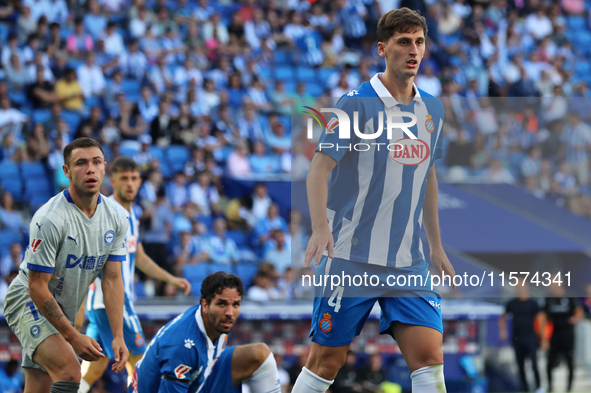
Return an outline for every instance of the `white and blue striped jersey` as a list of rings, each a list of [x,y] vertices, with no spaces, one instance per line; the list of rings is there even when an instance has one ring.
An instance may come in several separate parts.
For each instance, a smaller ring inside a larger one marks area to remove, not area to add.
[[[442,136],[444,108],[439,100],[414,86],[415,96],[409,106],[398,103],[380,81],[381,74],[376,74],[371,80],[340,98],[336,106],[348,114],[353,128],[354,119],[353,112],[358,111],[358,128],[361,133],[372,134],[378,131],[379,112],[383,111],[384,130],[377,139],[362,139],[351,131],[351,140],[339,139],[338,120],[335,114],[331,115],[328,125],[320,139],[319,150],[335,159],[338,164],[332,171],[329,183],[327,206],[327,218],[335,242],[334,257],[352,261],[394,267],[409,267],[424,261],[423,251],[420,235],[422,219],[422,210],[428,172],[435,160],[443,157]],[[399,128],[392,129],[392,138],[388,139],[386,118],[390,117],[397,122],[411,122],[409,117],[400,118],[400,112],[411,112],[417,117],[416,125],[408,128],[417,139],[411,139]],[[322,143],[331,144],[344,148],[321,148]]]
[[[30,242],[26,250],[17,279],[28,288],[29,271],[38,271],[52,274],[48,287],[68,320],[73,324],[79,308],[82,303],[88,287],[102,271],[106,261],[122,261],[125,256],[125,238],[128,228],[127,212],[121,207],[99,194],[97,207],[93,216],[89,218],[76,206],[67,189],[52,198],[35,213],[30,223]]]
[[[134,280],[136,253],[139,242],[139,221],[132,206],[131,210],[128,214],[128,222],[129,222],[126,240],[126,257],[122,264],[122,275],[125,292],[125,304],[126,312],[129,307],[133,308],[132,304],[135,299],[134,286]],[[102,275],[99,275],[89,289],[87,298],[86,309],[88,311],[101,309],[105,309],[101,281]],[[123,207],[116,201],[112,195],[108,198],[115,204],[123,209]]]

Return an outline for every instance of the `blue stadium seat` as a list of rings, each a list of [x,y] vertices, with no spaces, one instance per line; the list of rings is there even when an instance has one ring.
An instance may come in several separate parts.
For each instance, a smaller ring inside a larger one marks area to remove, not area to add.
[[[321,85],[314,83],[308,83],[306,88],[306,92],[313,97],[322,97],[324,93],[324,89]]]
[[[67,110],[63,110],[61,115],[68,125],[70,129],[70,131],[75,132],[80,124],[81,120],[80,114],[76,112]]]
[[[231,265],[221,264],[220,264],[213,263],[209,264],[209,271],[210,273],[214,273],[219,271],[223,271],[227,273],[232,273],[232,267]]]
[[[323,67],[319,69],[319,80],[323,82],[322,83],[326,84],[326,83],[329,79],[337,70],[336,68],[325,68]]]
[[[45,178],[37,178],[35,179],[31,179],[25,180],[25,199],[31,201],[37,196],[43,197],[46,201],[51,197],[52,191],[52,186],[49,181]],[[35,203],[32,204],[35,206]]]
[[[19,107],[23,105],[27,102],[27,98],[24,92],[22,91],[18,92],[12,91],[8,91],[7,95],[11,102],[12,103]]]
[[[287,80],[284,84],[285,88],[284,89],[287,94],[294,94],[296,91],[296,83],[294,82],[287,82]]]
[[[197,218],[197,221],[201,222],[204,225],[211,231],[213,228],[213,221],[211,216],[201,215],[200,214]]]
[[[36,123],[43,123],[50,119],[51,117],[51,110],[49,109],[35,109],[33,112],[33,122]]]
[[[35,211],[49,200],[53,196],[50,192],[50,194],[37,194],[32,197],[30,202],[32,207],[33,207],[33,211]]]
[[[283,51],[279,51],[279,50],[274,52],[274,59],[276,64],[279,65],[283,65],[291,63],[291,55],[289,52]]]
[[[296,78],[298,81],[307,82],[315,82],[317,77],[317,74],[315,69],[306,67],[301,67],[301,66],[296,68]]]
[[[575,72],[577,76],[581,76],[582,77],[588,75],[591,69],[590,63],[583,61],[579,62],[577,62],[575,66]]]
[[[188,264],[183,267],[183,277],[190,281],[195,281],[193,280],[202,281],[208,275],[210,271],[207,264],[203,263],[197,264]]]
[[[7,42],[8,37],[9,33],[9,28],[6,24],[2,23],[1,25],[0,23],[0,42]]]
[[[190,156],[189,150],[186,146],[180,145],[170,145],[167,151],[167,160],[170,166],[173,173],[183,170],[185,163],[189,160]]]
[[[275,77],[277,80],[288,81],[293,81],[294,79],[294,72],[291,66],[277,66],[275,69]]]
[[[137,95],[139,98],[141,87],[140,82],[136,80],[131,79],[127,79],[122,81],[122,88],[125,93],[126,96],[133,95]]]
[[[235,243],[238,248],[243,247],[247,245],[247,242],[245,234],[241,231],[237,230],[228,230],[226,233],[227,238],[234,240]]]
[[[90,97],[85,100],[85,106],[88,108],[92,108],[101,106],[101,104],[99,98],[95,97]]]
[[[251,284],[254,277],[258,271],[258,265],[254,263],[248,262],[243,262],[235,265],[235,274],[242,279],[243,283],[244,283],[245,287],[249,287]]]
[[[157,146],[150,146],[148,149],[149,153],[156,159],[160,162],[162,163],[162,162],[164,158],[164,154],[161,148]]]
[[[4,179],[1,183],[3,189],[8,191],[12,194],[14,199],[18,201],[22,201],[23,193],[23,185],[21,180],[19,179]]]
[[[0,250],[4,256],[8,253],[11,244],[16,243],[21,243],[21,237],[20,233],[10,230],[0,230]]]
[[[46,175],[46,171],[45,168],[41,162],[31,161],[33,162],[25,162],[21,163],[21,172],[24,180],[38,177],[42,177]]]
[[[174,173],[168,162],[164,161],[160,161],[160,171],[165,179],[168,179],[172,177]]]
[[[120,150],[120,154],[127,157],[132,157],[138,153],[139,153],[139,150],[131,147],[121,147]]]
[[[0,180],[11,179],[19,179],[20,177],[19,169],[17,164],[11,161],[5,160],[0,165]]]
[[[569,15],[567,19],[567,25],[568,25],[570,29],[577,31],[578,30],[587,30],[586,22],[585,21],[584,17],[577,15]]]

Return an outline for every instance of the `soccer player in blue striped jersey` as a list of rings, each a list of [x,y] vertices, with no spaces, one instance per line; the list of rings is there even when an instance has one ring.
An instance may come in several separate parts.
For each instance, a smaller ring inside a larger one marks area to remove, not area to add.
[[[415,87],[414,80],[425,51],[427,27],[424,17],[406,7],[383,14],[377,26],[378,53],[386,62],[385,72],[377,74],[369,81],[340,98],[336,107],[346,113],[362,134],[374,134],[371,139],[362,138],[357,134],[341,139],[339,119],[333,115],[321,139],[307,178],[307,188],[313,232],[306,251],[305,265],[309,266],[314,256],[318,269],[318,278],[339,276],[376,275],[379,279],[376,286],[355,286],[355,282],[343,282],[335,287],[327,285],[316,293],[311,333],[313,342],[307,362],[293,388],[292,393],[326,392],[345,361],[347,351],[354,337],[359,334],[373,306],[379,301],[381,309],[380,333],[394,336],[411,372],[413,393],[441,393],[446,391],[443,375],[442,326],[439,294],[431,288],[429,272],[420,237],[421,223],[424,224],[431,251],[430,259],[440,275],[455,275],[454,270],[442,247],[439,230],[437,206],[438,189],[434,161],[442,157],[442,142],[444,110],[440,100]],[[393,286],[387,279],[389,275],[409,277],[403,288]],[[386,126],[396,118],[399,126],[391,127],[389,136]],[[411,275],[422,279],[410,280]]]
[[[126,239],[126,258],[121,267],[125,291],[125,297],[123,315],[123,327],[125,341],[130,353],[126,366],[130,380],[136,363],[140,359],[146,348],[144,336],[140,323],[133,306],[134,296],[134,276],[136,267],[150,277],[166,282],[177,288],[183,289],[186,295],[190,294],[191,286],[187,279],[175,277],[157,265],[144,251],[139,236],[139,221],[136,215],[133,203],[141,184],[140,169],[136,162],[132,159],[127,157],[118,157],[112,164],[112,175],[110,180],[114,190],[113,194],[109,199],[129,213],[129,227]],[[104,343],[111,341],[111,335],[103,301],[104,297],[101,284],[102,275],[91,285],[87,295],[86,308],[88,314],[89,324],[85,333],[94,339],[105,348],[106,356],[95,362],[83,362],[81,367],[82,371],[82,376],[79,393],[85,393],[89,391],[91,386],[101,377],[108,365],[109,358],[113,358],[113,354]],[[84,308],[82,307],[77,318],[79,325],[83,318]]]

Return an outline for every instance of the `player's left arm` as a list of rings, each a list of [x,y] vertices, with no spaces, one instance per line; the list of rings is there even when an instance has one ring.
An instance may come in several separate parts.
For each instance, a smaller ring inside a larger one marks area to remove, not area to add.
[[[123,328],[124,288],[121,270],[121,261],[115,260],[108,260],[103,269],[102,288],[105,307],[113,335],[112,347],[115,354],[115,362],[112,367],[112,370],[119,372],[123,369],[129,357],[129,353],[124,341]]]
[[[440,276],[446,275],[455,276],[455,272],[452,265],[447,256],[443,248],[441,240],[438,215],[438,184],[434,165],[432,165],[428,174],[425,194],[423,208],[423,222],[430,249],[430,259]]]
[[[168,283],[176,288],[184,290],[184,295],[189,295],[191,288],[191,284],[184,278],[174,276],[156,264],[145,252],[142,243],[137,244],[136,259],[136,267],[148,276]]]

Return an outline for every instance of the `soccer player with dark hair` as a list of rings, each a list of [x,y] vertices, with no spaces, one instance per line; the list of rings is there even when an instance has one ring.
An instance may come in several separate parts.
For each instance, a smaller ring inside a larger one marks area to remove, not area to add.
[[[124,291],[121,273],[121,262],[125,260],[125,239],[128,228],[128,216],[126,211],[111,200],[100,195],[100,191],[106,168],[103,151],[99,143],[89,138],[80,138],[67,145],[64,150],[64,173],[69,179],[69,188],[53,197],[34,214],[30,227],[30,241],[17,277],[11,284],[4,303],[4,314],[10,328],[18,338],[23,348],[23,365],[25,372],[26,392],[74,393],[78,391],[81,374],[78,356],[87,361],[95,361],[104,357],[101,346],[93,339],[78,332],[74,327],[77,312],[83,301],[89,285],[101,274],[106,316],[110,324],[112,340],[102,344],[111,346],[115,361],[113,369],[118,372],[124,367],[129,354],[123,338],[123,313]]]
[[[406,7],[385,13],[377,24],[378,53],[386,62],[385,72],[376,74],[371,80],[342,96],[336,105],[357,126],[356,133],[347,137],[346,126],[334,113],[331,117],[312,161],[307,180],[307,188],[313,232],[306,251],[305,266],[315,257],[319,277],[376,275],[379,279],[378,285],[359,287],[346,282],[333,288],[329,285],[318,291],[315,298],[311,333],[313,342],[307,362],[294,386],[292,393],[326,392],[345,361],[347,352],[355,336],[359,334],[372,308],[378,301],[381,308],[380,333],[393,335],[411,371],[413,393],[441,393],[446,391],[443,370],[441,301],[439,293],[431,289],[429,272],[420,236],[423,223],[430,246],[430,259],[439,275],[455,276],[454,270],[441,244],[437,211],[438,188],[434,162],[444,156],[442,148],[444,109],[440,100],[415,87],[414,80],[425,52],[427,26],[424,17]],[[393,287],[388,280],[391,275],[410,279],[404,288]],[[392,119],[397,119],[397,126],[392,126]],[[347,147],[363,145],[358,149]]]
[[[160,329],[149,345],[141,360],[137,364],[128,393],[198,393],[224,393],[241,392],[241,385],[243,381],[249,385],[252,393],[281,393],[276,362],[273,355],[265,343],[250,344],[226,348],[227,339],[239,315],[244,289],[242,282],[236,275],[218,271],[206,277],[202,284],[200,304],[190,308]]]
[[[145,253],[139,237],[139,221],[133,203],[141,184],[140,169],[137,163],[131,158],[120,156],[111,163],[112,175],[110,180],[114,190],[113,195],[109,198],[127,211],[129,218],[129,227],[126,238],[126,257],[122,264],[122,274],[125,291],[125,296],[123,314],[125,343],[131,353],[126,366],[130,378],[137,362],[145,351],[145,340],[139,319],[132,304],[135,298],[134,287],[134,276],[136,267],[150,277],[166,282],[177,288],[184,290],[185,295],[190,294],[191,286],[186,279],[173,276],[159,266]],[[96,340],[105,350],[106,356],[94,362],[82,361],[82,376],[79,393],[87,393],[92,385],[101,377],[108,365],[109,358],[113,358],[114,354],[106,345],[112,338],[104,302],[104,296],[101,283],[102,279],[100,275],[91,286],[88,292],[86,304],[79,310],[79,318],[83,323],[84,307],[88,311],[89,324],[86,330],[86,334]]]

